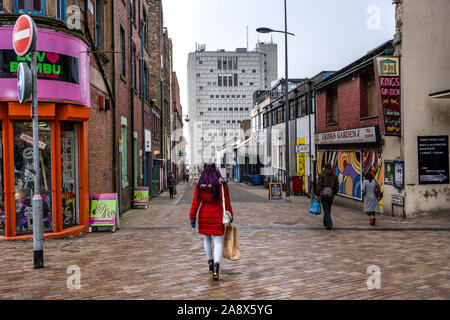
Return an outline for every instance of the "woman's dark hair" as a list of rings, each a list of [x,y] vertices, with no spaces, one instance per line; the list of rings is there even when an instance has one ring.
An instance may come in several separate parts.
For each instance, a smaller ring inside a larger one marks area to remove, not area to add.
[[[200,191],[204,189],[207,189],[209,184],[212,186],[213,196],[214,201],[219,201],[219,193],[220,187],[219,178],[222,178],[220,173],[218,169],[216,167],[215,163],[205,163],[204,166],[203,170],[197,185],[198,195],[198,200],[200,196]],[[206,187],[202,187],[201,185],[206,185]]]
[[[367,172],[369,173],[366,173],[365,178],[367,181],[368,179],[370,183],[374,178],[371,172]]]

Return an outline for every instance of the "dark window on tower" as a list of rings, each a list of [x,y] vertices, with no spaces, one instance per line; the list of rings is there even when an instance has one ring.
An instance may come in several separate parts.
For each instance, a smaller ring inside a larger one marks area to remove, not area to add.
[[[103,47],[103,41],[102,26],[103,22],[102,15],[102,7],[101,2],[100,0],[96,0],[95,17],[95,30],[96,42],[96,46],[99,48]]]

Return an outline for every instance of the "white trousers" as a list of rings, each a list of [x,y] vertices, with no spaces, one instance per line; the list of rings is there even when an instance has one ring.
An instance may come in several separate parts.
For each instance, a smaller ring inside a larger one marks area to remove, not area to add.
[[[220,264],[222,255],[222,236],[218,236],[204,235],[204,244],[206,255],[208,260],[212,260],[214,259],[214,264]],[[214,242],[214,258],[213,257],[212,242],[212,238]]]

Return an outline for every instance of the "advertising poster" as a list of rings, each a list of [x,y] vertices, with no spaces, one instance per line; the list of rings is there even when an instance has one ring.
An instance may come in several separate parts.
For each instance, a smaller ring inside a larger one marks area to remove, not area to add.
[[[90,227],[114,227],[116,222],[117,198],[117,194],[93,194],[91,203],[90,222]]]
[[[395,161],[393,162],[394,166],[394,183],[393,183],[395,187],[403,188],[404,186],[404,162],[402,161]]]
[[[148,205],[149,193],[149,187],[134,187],[134,195],[133,206],[136,208],[140,208],[145,207],[145,209]]]

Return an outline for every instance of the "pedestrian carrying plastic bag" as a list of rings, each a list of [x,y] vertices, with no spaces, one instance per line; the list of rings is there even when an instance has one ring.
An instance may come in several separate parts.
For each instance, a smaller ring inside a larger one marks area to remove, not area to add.
[[[309,209],[309,213],[311,213],[315,215],[320,215],[321,213],[321,208],[320,203],[317,199],[313,199],[313,200]]]

